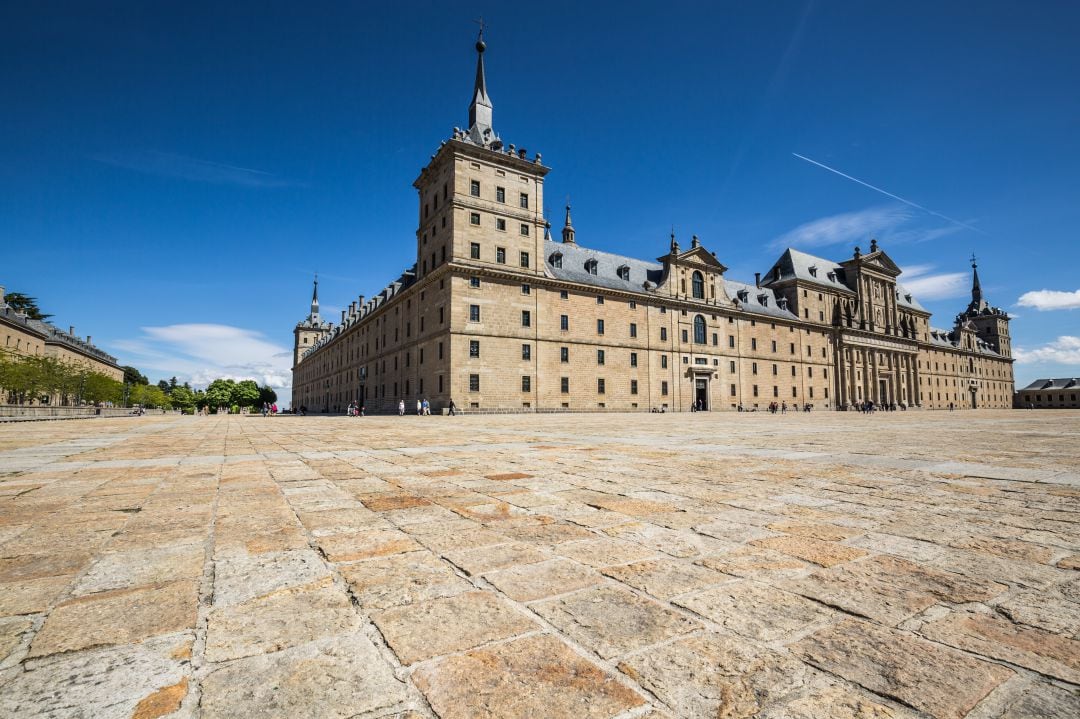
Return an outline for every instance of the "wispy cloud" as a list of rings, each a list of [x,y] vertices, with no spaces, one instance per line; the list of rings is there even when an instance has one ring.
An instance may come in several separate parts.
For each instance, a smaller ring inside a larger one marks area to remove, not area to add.
[[[1019,298],[1017,304],[1021,306],[1034,308],[1040,311],[1063,310],[1080,309],[1080,288],[1074,292],[1047,290],[1042,290],[1026,292]]]
[[[215,378],[253,379],[262,384],[267,384],[282,393],[291,387],[291,349],[269,341],[259,332],[227,325],[213,324],[175,324],[161,327],[143,327],[141,337],[113,342],[111,346],[125,353],[125,360],[145,371],[167,377],[173,375],[198,387],[204,387]]]
[[[967,286],[968,274],[963,272],[934,274],[935,265],[927,264],[910,266],[903,269],[900,279],[905,289],[921,300],[937,300],[964,296],[968,290]]]
[[[788,247],[811,248],[837,244],[859,242],[873,236],[883,236],[890,231],[901,226],[910,219],[911,213],[906,208],[891,204],[837,214],[817,219],[800,225],[772,241],[769,246],[774,250]]]
[[[794,156],[798,158],[884,195],[923,212],[947,221],[953,224],[985,235],[984,231],[967,223],[955,219],[876,186],[854,177],[843,172],[798,153],[792,152]]]
[[[125,151],[95,155],[91,159],[106,164],[142,173],[199,182],[257,188],[304,187],[304,183],[295,182],[265,171],[153,150]]]
[[[1031,349],[1027,349],[1019,347],[1014,348],[1013,355],[1016,362],[1026,364],[1055,363],[1069,365],[1080,365],[1080,337],[1064,335],[1045,345]]]

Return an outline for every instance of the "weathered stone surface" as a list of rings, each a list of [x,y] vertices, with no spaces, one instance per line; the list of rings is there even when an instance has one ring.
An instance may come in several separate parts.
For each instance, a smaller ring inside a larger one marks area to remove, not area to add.
[[[888,630],[860,620],[847,620],[837,625],[823,629],[791,646],[795,655],[826,671],[843,677],[883,696],[892,697],[938,719],[961,719],[994,688],[1014,674],[1011,670],[894,630]]]
[[[905,709],[891,707],[862,695],[852,690],[837,686],[827,686],[786,701],[779,705],[774,705],[756,716],[760,719],[847,719],[916,719],[917,715]]]
[[[81,578],[72,593],[76,596],[99,592],[165,582],[181,579],[196,579],[202,576],[205,551],[201,544],[183,544],[176,546],[166,546],[142,550],[131,550],[105,554],[93,564]]]
[[[183,683],[188,677],[189,669],[186,662],[174,658],[175,649],[191,642],[191,635],[168,635],[137,643],[64,655],[16,674],[0,689],[0,717],[68,717],[80,719],[131,719],[141,702],[161,689]]]
[[[454,596],[421,602],[372,613],[372,618],[402,663],[411,664],[421,660],[474,647],[489,641],[506,638],[537,629],[538,625],[492,594],[483,592],[470,592]]]
[[[99,593],[66,601],[57,606],[50,614],[32,642],[29,657],[35,657],[98,646],[134,642],[154,636],[186,629],[194,629],[198,596],[198,584],[192,581],[178,581],[168,583]]]
[[[764,581],[777,581],[793,576],[800,576],[806,574],[812,565],[777,551],[746,546],[716,556],[706,557],[697,561],[700,565],[734,576],[758,579]]]
[[[720,553],[733,548],[733,544],[691,532],[682,532],[651,524],[636,522],[614,526],[603,530],[610,536],[632,542],[675,557],[684,558]]]
[[[347,534],[331,535],[318,539],[319,545],[330,561],[337,562],[351,561],[417,550],[422,548],[412,537],[398,530],[374,530]]]
[[[220,662],[247,656],[272,652],[325,637],[355,631],[362,621],[346,595],[334,586],[330,578],[314,584],[281,589],[238,604],[226,604],[213,610],[208,619],[205,650],[208,661]]]
[[[592,569],[566,559],[559,558],[542,562],[517,566],[484,574],[484,578],[513,600],[525,602],[561,594],[599,583],[604,579],[599,573]]]
[[[445,555],[447,559],[467,573],[474,576],[493,570],[515,565],[529,564],[550,559],[550,554],[534,546],[513,542],[511,543],[447,552]]]
[[[729,521],[700,523],[694,526],[695,532],[726,541],[742,544],[758,539],[776,536],[780,534],[751,524]]]
[[[954,611],[944,617],[924,624],[919,631],[925,636],[939,642],[984,656],[1006,661],[1076,684],[1080,684],[1080,642],[1035,628],[1020,626],[993,614],[961,611]]]
[[[700,624],[660,604],[643,598],[622,587],[601,586],[532,605],[535,611],[570,637],[592,649],[605,658],[611,658],[699,628]]]
[[[0,616],[6,616],[35,613],[43,611],[61,595],[74,580],[74,575],[61,575],[3,583],[0,583]]]
[[[21,644],[24,634],[29,630],[33,623],[32,618],[16,616],[0,619],[0,666],[4,665],[4,660]]]
[[[395,705],[407,699],[405,685],[395,677],[391,669],[368,638],[360,632],[328,638],[275,653],[241,659],[211,673],[202,681],[202,719],[343,719]]]
[[[1060,593],[1051,591],[1028,591],[1013,594],[995,605],[996,609],[1014,622],[1039,628],[1074,639],[1080,638],[1080,603],[1070,600]]]
[[[330,574],[322,558],[312,549],[299,549],[283,552],[268,552],[251,555],[237,555],[215,562],[213,601],[216,608],[241,603],[253,598],[292,586],[304,585],[330,578]]]
[[[763,641],[779,639],[818,623],[838,619],[836,612],[808,599],[749,580],[740,580],[676,599],[676,603],[701,615],[739,635]]]
[[[731,576],[691,563],[687,560],[661,559],[604,568],[603,574],[643,591],[659,599],[665,600],[675,596],[716,584],[733,581]]]
[[[1080,716],[1080,693],[1074,689],[1066,689],[1044,682],[1034,685],[1012,702],[1008,706],[998,719],[1062,718],[1075,717]]]
[[[474,589],[471,584],[457,575],[446,563],[427,551],[411,552],[358,562],[340,565],[338,569],[349,584],[354,595],[366,611],[381,609],[458,594]]]
[[[779,533],[807,537],[828,542],[838,542],[858,535],[863,532],[849,528],[825,524],[813,524],[790,521],[772,523],[766,526],[769,530]]]
[[[954,547],[968,549],[1001,557],[1042,564],[1049,562],[1054,553],[1053,549],[1028,542],[992,537],[967,537],[950,543]]]
[[[0,583],[23,582],[31,580],[62,575],[71,575],[79,572],[90,562],[92,554],[85,551],[68,551],[52,554],[30,554],[0,558]]]
[[[139,702],[134,711],[131,719],[153,719],[174,713],[179,709],[188,692],[189,682],[185,676],[180,682],[158,689]]]
[[[596,568],[627,563],[657,556],[657,551],[642,546],[636,543],[612,538],[601,537],[593,539],[587,539],[559,544],[554,550],[559,554]]]
[[[813,672],[802,663],[758,647],[734,636],[709,632],[684,638],[633,655],[620,661],[618,667],[625,674],[656,695],[680,717],[720,717],[731,719],[755,716],[764,706],[800,689],[812,678]]]
[[[826,541],[802,536],[781,536],[755,540],[751,544],[757,546],[775,550],[822,566],[829,567],[861,557],[866,556],[866,552],[830,541]]]
[[[534,635],[439,660],[418,669],[413,675],[413,680],[442,719],[534,719],[538,717],[572,717],[576,719],[607,718],[647,703],[643,697],[570,649],[558,639],[549,635]]]

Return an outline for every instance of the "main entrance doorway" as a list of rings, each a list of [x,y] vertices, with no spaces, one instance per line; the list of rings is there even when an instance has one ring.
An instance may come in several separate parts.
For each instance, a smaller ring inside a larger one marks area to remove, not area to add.
[[[879,379],[879,404],[883,405],[887,405],[891,404],[890,398],[888,394],[889,384],[887,379]]]
[[[695,405],[698,410],[709,410],[708,389],[708,380],[699,378],[695,380]]]
[[[971,409],[978,409],[977,396],[977,389],[973,387],[970,392],[971,398]]]

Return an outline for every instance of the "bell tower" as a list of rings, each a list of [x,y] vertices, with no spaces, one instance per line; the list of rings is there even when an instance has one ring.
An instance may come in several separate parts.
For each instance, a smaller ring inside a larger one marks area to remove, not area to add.
[[[303,354],[330,330],[330,324],[321,319],[319,312],[318,289],[317,274],[314,280],[313,293],[310,308],[310,312],[306,319],[298,323],[294,329],[294,356],[293,365],[294,369],[301,362]]]
[[[976,329],[978,338],[985,342],[1003,357],[1011,358],[1011,339],[1009,331],[1009,318],[1007,313],[1001,309],[990,305],[984,297],[977,269],[977,262],[974,253],[971,258],[971,265],[973,272],[973,280],[970,304],[962,315],[964,319],[970,320]]]

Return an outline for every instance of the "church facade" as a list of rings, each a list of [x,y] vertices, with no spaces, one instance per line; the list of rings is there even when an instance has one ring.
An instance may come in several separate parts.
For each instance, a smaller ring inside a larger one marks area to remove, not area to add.
[[[494,130],[480,38],[469,129],[455,129],[413,183],[419,198],[415,263],[371,299],[359,295],[333,324],[320,316],[317,281],[308,317],[295,326],[292,407],[337,413],[357,401],[370,412],[394,411],[402,399],[410,410],[424,397],[437,412],[453,400],[458,408],[485,411],[666,411],[763,409],[772,403],[840,410],[862,403],[936,409],[1011,408],[1013,379],[1008,315],[985,301],[973,259],[972,301],[947,330],[932,328],[930,314],[898,281],[901,271],[876,241],[837,263],[789,248],[768,271],[745,283],[727,277],[724,264],[694,236],[684,248],[673,233],[655,261],[632,258],[579,245],[568,205],[558,241],[543,214],[546,167],[539,155],[503,142]]]

